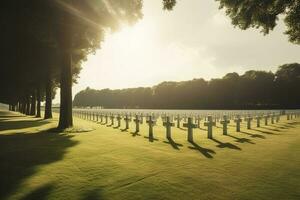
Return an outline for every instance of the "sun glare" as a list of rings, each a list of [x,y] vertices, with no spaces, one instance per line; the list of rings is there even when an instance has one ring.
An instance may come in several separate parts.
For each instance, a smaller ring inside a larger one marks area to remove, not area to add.
[[[153,33],[153,29],[151,28],[151,24],[148,24],[144,22],[138,22],[138,23],[132,26],[125,26],[118,32],[108,35],[107,40],[113,40],[113,42],[117,49],[121,49],[120,51],[126,49],[126,51],[131,52],[142,49],[145,50],[151,42],[152,39],[154,35]]]

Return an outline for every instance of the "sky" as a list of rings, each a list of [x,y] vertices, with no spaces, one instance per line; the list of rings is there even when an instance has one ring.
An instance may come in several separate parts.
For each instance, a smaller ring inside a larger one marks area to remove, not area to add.
[[[218,10],[218,2],[211,0],[179,0],[172,12],[162,10],[162,0],[145,0],[143,9],[144,17],[133,26],[125,27],[118,32],[106,35],[105,40],[95,55],[90,55],[84,64],[77,84],[73,86],[73,96],[78,92],[88,87],[95,89],[109,88],[113,89],[152,86],[164,81],[181,81],[196,78],[210,79],[223,77],[227,73],[236,71],[241,74],[248,70],[267,70],[275,71],[279,65],[287,63],[300,62],[300,46],[289,43],[287,36],[283,34],[286,28],[281,19],[277,27],[268,35],[264,36],[258,29],[241,30],[233,27],[229,18],[225,15],[223,10]],[[60,102],[57,96],[53,103]]]

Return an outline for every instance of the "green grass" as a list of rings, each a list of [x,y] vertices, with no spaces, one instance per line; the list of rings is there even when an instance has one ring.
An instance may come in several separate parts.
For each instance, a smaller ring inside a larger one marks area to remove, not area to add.
[[[214,140],[207,139],[206,131],[198,129],[194,132],[195,143],[191,144],[186,141],[186,130],[172,128],[173,141],[166,141],[164,128],[160,125],[154,128],[154,133],[157,140],[151,142],[147,137],[147,125],[142,125],[140,135],[128,132],[75,118],[75,124],[84,130],[93,129],[93,131],[77,133],[55,133],[50,130],[57,125],[57,116],[52,120],[43,120],[0,111],[0,199],[73,199],[164,199],[211,199],[215,200],[228,199],[247,199],[251,200],[280,199],[300,199],[300,119],[287,121],[283,117],[280,123],[247,131],[243,122],[242,133],[236,133],[233,126],[230,127],[229,136],[222,136],[222,128],[214,128]],[[132,122],[131,132],[135,129]]]

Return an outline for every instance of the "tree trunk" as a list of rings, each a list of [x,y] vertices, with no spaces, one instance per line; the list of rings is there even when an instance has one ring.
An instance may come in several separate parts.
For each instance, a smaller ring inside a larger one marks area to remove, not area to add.
[[[72,42],[71,35],[72,32],[71,27],[68,29],[61,29],[58,36],[59,37],[61,61],[60,88],[60,110],[59,123],[58,128],[61,129],[69,128],[73,126],[72,109],[72,62],[71,47]],[[68,23],[68,17],[70,16],[65,16],[66,23],[67,21]]]
[[[12,109],[12,107],[10,103],[9,105],[9,111],[13,110]]]
[[[45,87],[46,93],[46,99],[45,110],[44,119],[47,119],[52,118],[52,82],[50,76],[51,75],[49,75],[46,85],[46,89]]]
[[[31,106],[30,115],[35,116],[36,112],[36,95],[35,91],[33,91],[31,101]]]
[[[41,116],[41,97],[40,92],[40,88],[38,85],[37,90],[37,112],[36,117],[40,118]]]
[[[28,115],[30,115],[30,97],[29,94],[26,98],[26,110],[25,114]]]
[[[60,93],[61,100],[60,103],[60,112],[59,123],[58,128],[63,129],[68,128],[73,126],[72,109],[72,67],[71,54],[69,53],[64,53],[63,58],[63,64],[61,67]]]

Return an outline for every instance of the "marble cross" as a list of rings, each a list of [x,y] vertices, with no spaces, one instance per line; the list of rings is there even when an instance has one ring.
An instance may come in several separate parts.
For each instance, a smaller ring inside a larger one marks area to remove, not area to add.
[[[223,135],[227,135],[228,130],[228,126],[226,126],[230,123],[230,119],[229,121],[227,115],[224,115],[223,118],[224,119],[219,122],[223,125]]]
[[[237,115],[237,116],[234,121],[236,124],[236,132],[240,132],[240,125],[242,121],[241,117],[239,116],[241,115]]]
[[[193,142],[193,129],[198,127],[197,126],[196,124],[193,124],[193,119],[190,117],[188,117],[188,122],[183,124],[183,127],[187,127],[188,129],[188,136],[187,140],[190,142]]]
[[[149,125],[149,139],[153,139],[153,126],[154,126],[156,122],[153,118],[154,117],[150,115],[148,118],[149,119],[145,122]]]
[[[129,122],[131,121],[131,117],[128,116],[128,114],[126,114],[124,119],[125,123],[125,130],[128,130],[129,128]]]
[[[216,124],[215,120],[214,122],[212,116],[208,116],[207,118],[207,122],[204,123],[204,126],[207,126],[208,134],[209,135],[207,135],[209,139],[212,139],[213,137],[213,126],[217,125]]]
[[[135,117],[133,121],[135,122],[136,126],[136,131],[134,132],[138,133],[140,130],[140,126],[141,120],[139,116],[137,115],[135,115]]]
[[[167,121],[163,122],[163,126],[167,127],[166,128],[166,136],[169,140],[171,137],[171,127],[175,125],[176,124],[172,123],[169,116],[168,117],[167,115],[166,120]]]
[[[257,127],[260,127],[260,120],[263,118],[259,115],[255,117],[257,123]]]
[[[249,114],[245,119],[247,122],[247,129],[251,129],[251,122],[253,119]]]

